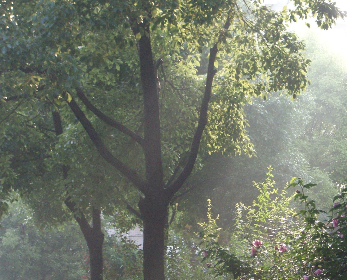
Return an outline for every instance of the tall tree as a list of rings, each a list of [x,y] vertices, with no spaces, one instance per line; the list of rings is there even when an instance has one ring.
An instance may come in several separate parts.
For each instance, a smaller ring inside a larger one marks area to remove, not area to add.
[[[49,1],[33,1],[30,5],[25,1],[3,1],[1,5],[2,20],[1,63],[1,81],[4,85],[2,95],[4,101],[18,98],[18,106],[27,99],[49,104],[63,115],[67,130],[77,125],[67,113],[72,112],[85,131],[89,139],[88,145],[93,144],[99,155],[127,181],[121,181],[123,187],[130,183],[137,189],[140,195],[138,207],[144,230],[144,279],[164,280],[165,229],[167,225],[169,204],[179,195],[185,182],[192,172],[200,150],[201,154],[214,152],[229,153],[249,148],[249,143],[244,134],[245,121],[241,107],[254,95],[263,96],[275,91],[282,91],[294,97],[306,87],[306,71],[309,61],[302,56],[303,45],[294,34],[286,31],[286,22],[311,14],[316,15],[318,26],[329,28],[342,13],[329,1],[295,1],[296,8],[278,13],[270,10],[257,1],[238,1],[234,0],[212,1],[115,1],[65,0]],[[49,147],[50,153],[66,156],[54,161],[62,166],[70,166],[64,147]],[[76,148],[69,150],[78,155],[89,154]],[[120,143],[128,148],[119,148]],[[105,124],[115,130],[106,129]],[[58,133],[61,140],[64,133]],[[82,109],[81,104],[89,110]]]

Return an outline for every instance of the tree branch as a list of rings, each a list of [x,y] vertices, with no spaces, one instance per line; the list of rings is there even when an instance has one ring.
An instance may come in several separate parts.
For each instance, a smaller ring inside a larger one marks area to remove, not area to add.
[[[136,171],[127,166],[122,162],[113,156],[109,150],[106,147],[101,138],[85,115],[73,98],[68,104],[75,116],[82,125],[96,148],[99,154],[108,162],[118,170],[136,186],[139,190],[145,194],[147,193],[147,185],[145,181],[138,175]]]
[[[78,213],[78,212],[75,207],[75,203],[71,201],[71,197],[69,197],[63,201],[65,204],[71,212],[72,213],[73,213],[75,219],[79,225],[82,232],[86,239],[91,237],[92,229],[91,225],[88,222],[83,213]]]
[[[11,110],[12,111],[8,113],[4,118],[0,120],[0,124],[6,121],[11,115],[15,113],[18,108],[22,105],[23,101],[22,99],[20,102],[18,102],[17,106]]]
[[[207,74],[205,88],[204,96],[201,105],[199,118],[198,125],[193,138],[189,155],[186,163],[183,169],[180,174],[177,178],[169,187],[165,189],[167,200],[170,201],[173,197],[176,192],[181,188],[183,184],[192,172],[198,153],[203,132],[206,126],[207,122],[208,105],[211,97],[213,80],[217,70],[215,69],[214,64],[218,51],[217,42],[210,50],[210,54]],[[229,16],[223,28],[226,30],[230,27],[230,18]],[[221,37],[217,40],[220,41]]]
[[[163,190],[163,170],[161,154],[160,126],[159,107],[159,99],[158,95],[156,71],[153,62],[153,56],[150,39],[149,35],[150,31],[148,26],[143,26],[145,33],[138,42],[138,49],[140,65],[140,74],[143,92],[144,110],[144,148],[146,168],[146,178],[152,190],[152,195],[157,195]]]
[[[115,187],[119,193],[121,197],[121,200],[124,201],[122,202],[126,204],[128,210],[130,211],[138,217],[138,218],[142,219],[142,217],[139,211],[138,211],[129,204],[126,200],[122,194],[120,190],[116,185]]]
[[[117,129],[125,134],[129,136],[135,141],[142,146],[143,144],[143,139],[137,134],[122,124],[109,117],[104,114],[91,103],[85,95],[82,89],[77,87],[76,92],[77,90],[77,95],[88,109],[91,111],[99,118],[104,122],[109,125]]]
[[[91,236],[92,227],[90,225],[85,217],[83,213],[77,213],[77,211],[75,207],[75,203],[71,201],[71,197],[69,195],[64,201],[65,204],[74,216],[75,219],[79,225],[83,234],[86,238]],[[56,136],[58,136],[62,134],[63,133],[63,129],[61,119],[59,112],[53,110],[52,114],[53,120]],[[68,166],[64,165],[62,165],[63,177],[64,181],[68,176]]]
[[[207,123],[208,104],[210,100],[212,89],[212,84],[214,76],[216,72],[214,68],[214,64],[218,50],[216,43],[210,50],[210,55],[208,67],[204,97],[201,105],[199,118],[198,125],[193,138],[190,151],[189,156],[185,165],[179,176],[177,178],[166,190],[167,196],[170,201],[173,196],[181,187],[192,171],[196,160],[203,132]]]
[[[20,98],[26,95],[24,94],[19,94],[21,95],[17,95],[9,97],[2,97],[2,100],[6,102],[19,99]]]

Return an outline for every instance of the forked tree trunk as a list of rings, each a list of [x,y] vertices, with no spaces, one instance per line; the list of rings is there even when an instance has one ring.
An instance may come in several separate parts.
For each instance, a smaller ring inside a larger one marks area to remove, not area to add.
[[[101,138],[73,98],[69,102],[69,106],[88,134],[101,156],[108,162],[117,169],[137,187],[143,193],[144,198],[140,199],[139,207],[144,227],[144,243],[143,251],[144,255],[143,266],[144,280],[165,280],[165,242],[168,208],[170,202],[192,172],[197,156],[202,135],[207,122],[208,105],[211,97],[213,78],[216,72],[214,64],[218,50],[216,43],[210,50],[210,54],[205,89],[196,130],[193,137],[189,155],[183,168],[179,174],[173,174],[171,183],[165,187],[162,161],[159,100],[157,84],[157,76],[153,61],[154,57],[152,52],[150,34],[150,26],[146,19],[141,23],[137,23],[136,19],[130,19],[135,37],[141,36],[137,43],[140,66],[140,74],[143,92],[144,112],[144,135],[143,139],[127,129],[117,122],[111,120],[93,107],[86,99],[82,92],[78,88],[79,95],[86,106],[107,123],[128,135],[142,146],[145,157],[146,180],[142,179],[137,172],[112,155],[103,142]],[[228,29],[230,24],[229,19],[223,28]],[[92,280],[99,280],[98,277]]]
[[[72,213],[74,213],[74,217],[78,224],[82,232],[87,244],[89,252],[90,266],[90,272],[91,280],[103,280],[103,249],[104,235],[101,229],[101,213],[100,209],[93,208],[92,213],[92,227],[88,222],[83,213],[77,215],[74,203],[67,199],[66,198],[65,203]]]
[[[92,220],[93,224],[92,226],[85,222],[85,219],[77,217],[75,218],[79,225],[86,241],[88,246],[90,262],[90,272],[91,280],[103,280],[103,247],[104,235],[101,229],[101,210],[93,208]]]

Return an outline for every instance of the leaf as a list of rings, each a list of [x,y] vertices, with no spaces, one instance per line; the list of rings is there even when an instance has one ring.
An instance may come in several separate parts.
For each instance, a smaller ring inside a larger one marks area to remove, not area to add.
[[[67,97],[67,102],[70,103],[72,99],[72,97],[68,92],[66,93]]]
[[[140,40],[142,36],[140,32],[135,35],[136,40]]]

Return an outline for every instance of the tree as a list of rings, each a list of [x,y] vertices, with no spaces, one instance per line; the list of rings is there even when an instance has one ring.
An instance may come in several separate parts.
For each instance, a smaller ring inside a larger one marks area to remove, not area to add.
[[[331,51],[327,51],[328,48],[322,38],[322,34],[315,34],[309,37],[312,45],[314,42],[319,46],[307,54],[307,55],[313,58],[312,71],[309,77],[313,83],[308,89],[307,93],[311,98],[311,105],[308,109],[310,122],[306,124],[304,137],[302,137],[301,142],[311,166],[318,168],[329,175],[329,176],[334,183],[342,184],[345,180],[345,176],[346,164],[345,160],[346,142],[345,137],[346,133],[345,129],[346,125],[345,101],[346,83],[346,69],[345,65],[341,63],[341,57],[335,54]],[[324,69],[321,65],[329,65],[329,67]]]
[[[17,98],[19,103],[29,99],[41,103],[45,102],[64,117],[67,129],[77,125],[67,113],[72,112],[90,139],[85,142],[93,145],[100,156],[128,181],[122,181],[122,186],[133,185],[140,193],[138,207],[144,230],[144,279],[164,279],[165,232],[167,225],[169,204],[176,198],[193,169],[199,154],[218,152],[226,154],[248,148],[249,144],[244,134],[245,121],[241,107],[254,95],[264,96],[275,91],[281,91],[295,97],[306,87],[306,71],[309,61],[302,56],[303,45],[294,34],[286,31],[286,22],[312,14],[317,16],[318,25],[326,29],[342,14],[331,2],[299,1],[295,9],[277,13],[268,9],[257,1],[167,1],[67,1],[38,1],[29,5],[24,1],[2,2],[1,79],[5,86],[2,95],[4,102]],[[62,167],[69,166],[68,160],[54,157],[54,162]],[[131,143],[129,150],[122,154],[118,144],[129,143],[129,138]],[[64,148],[48,147],[51,154],[64,154]],[[104,123],[118,131],[103,130]],[[83,111],[80,101],[89,111]],[[63,174],[64,182],[69,179]],[[104,106],[103,112],[97,108]]]
[[[39,224],[32,210],[20,199],[11,204],[8,212],[3,218],[1,222],[0,235],[0,273],[1,279],[8,280],[14,280],[25,279],[29,280],[44,279],[91,279],[88,275],[90,268],[90,259],[87,246],[84,244],[82,234],[77,224],[69,222],[57,228],[53,226],[42,228],[42,224]],[[104,254],[104,279],[141,279],[141,254],[136,245],[122,238],[118,232],[110,231],[105,235]],[[110,230],[117,224],[119,229],[119,222],[115,222],[114,219],[106,219],[107,223],[103,221],[103,228]]]
[[[326,198],[337,191],[336,183],[344,183],[345,158],[344,154],[346,141],[344,135],[345,114],[344,110],[345,76],[345,66],[341,61],[341,56],[337,55],[327,43],[327,38],[336,38],[333,34],[340,36],[344,33],[343,23],[337,24],[336,28],[326,31],[315,28],[305,29],[303,21],[296,25],[291,25],[290,29],[301,30],[299,37],[304,40],[306,47],[305,54],[312,62],[308,71],[308,76],[311,82],[304,94],[300,96],[293,102],[284,96],[273,94],[265,100],[256,97],[243,108],[248,122],[247,132],[253,146],[254,154],[251,158],[246,154],[242,154],[232,157],[225,157],[218,155],[213,155],[204,160],[204,167],[190,178],[189,183],[193,189],[180,202],[180,208],[189,213],[186,222],[193,226],[204,217],[202,213],[206,212],[206,207],[203,202],[210,197],[214,202],[214,211],[220,215],[219,221],[223,227],[231,226],[235,218],[234,204],[241,201],[247,205],[251,205],[256,196],[256,191],[251,182],[265,180],[264,176],[266,167],[271,165],[274,169],[275,181],[283,187],[294,176],[302,178],[306,181],[316,182],[318,186],[310,195],[322,209],[328,210],[332,204]]]
[[[41,230],[36,227],[31,214],[27,207],[20,201],[11,204],[9,213],[2,220],[0,233],[1,239],[0,246],[1,250],[0,259],[0,272],[1,278],[6,280],[33,279],[80,279],[83,274],[83,254],[86,249],[82,241],[76,225],[70,224],[59,230]]]

